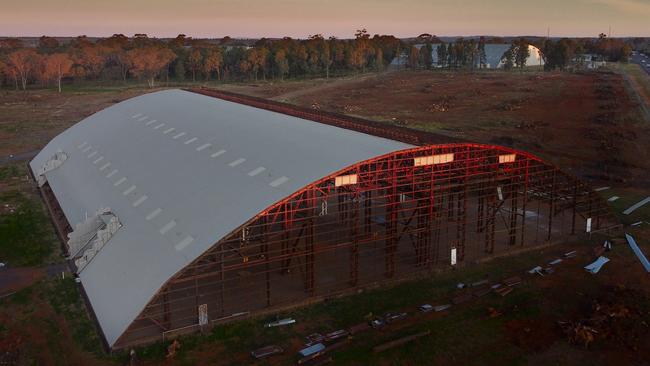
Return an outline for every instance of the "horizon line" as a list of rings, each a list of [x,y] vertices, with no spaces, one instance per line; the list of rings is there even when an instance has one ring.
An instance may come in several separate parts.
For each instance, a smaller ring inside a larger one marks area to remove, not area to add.
[[[194,36],[182,33],[172,36],[162,36],[152,35],[145,33],[134,33],[130,36],[123,33],[117,32],[109,35],[90,35],[86,34],[68,35],[49,35],[45,34],[37,35],[0,35],[0,38],[39,38],[44,36],[54,38],[74,38],[84,36],[91,38],[109,38],[117,34],[122,34],[129,38],[133,38],[136,34],[145,34],[148,38],[157,39],[173,39],[182,34],[189,38],[196,39],[222,39],[226,37],[233,39],[259,40],[263,38],[268,39],[281,39],[285,38],[300,39],[307,39],[313,35],[303,36],[291,36],[287,35],[281,36],[233,36],[229,35],[219,36]],[[591,36],[577,35],[536,35],[532,34],[524,35],[507,35],[485,34],[449,35],[439,35],[424,32],[419,34],[430,34],[435,37],[442,38],[479,37],[515,37],[556,38],[598,38],[598,35]],[[417,38],[420,35],[408,36],[395,36],[394,34],[380,33],[374,33],[368,32],[369,35],[392,36],[399,39]],[[608,34],[607,38],[650,38],[650,35],[623,35],[609,36]],[[320,34],[326,39],[333,37],[343,40],[348,39],[354,39],[354,36],[349,37],[327,36]],[[315,33],[314,35],[321,33]]]

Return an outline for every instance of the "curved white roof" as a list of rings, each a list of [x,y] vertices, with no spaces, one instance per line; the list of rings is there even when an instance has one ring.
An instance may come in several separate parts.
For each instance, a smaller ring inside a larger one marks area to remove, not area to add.
[[[117,104],[90,116],[53,139],[30,163],[34,175],[59,149],[68,156],[62,165],[46,173],[47,180],[70,224],[74,226],[103,207],[110,207],[123,225],[79,275],[107,341],[111,346],[166,281],[223,237],[269,206],[314,181],[357,162],[412,146],[402,143],[180,90],[167,90],[144,95]]]

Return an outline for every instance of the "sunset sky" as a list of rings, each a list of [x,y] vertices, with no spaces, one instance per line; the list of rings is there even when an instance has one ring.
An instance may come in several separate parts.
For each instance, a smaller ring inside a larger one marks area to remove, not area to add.
[[[517,0],[320,0],[60,0],[3,0],[0,15],[0,36],[73,36],[84,34],[91,36],[109,36],[115,33],[131,34],[142,33],[158,37],[171,37],[181,33],[196,37],[279,37],[283,36],[302,37],[317,33],[344,38],[352,37],[355,29],[366,27],[370,33],[391,34],[402,37],[415,36],[424,32],[439,35],[545,35],[548,27],[552,36],[595,36],[612,28],[612,36],[650,36],[650,0],[543,0],[539,1]]]

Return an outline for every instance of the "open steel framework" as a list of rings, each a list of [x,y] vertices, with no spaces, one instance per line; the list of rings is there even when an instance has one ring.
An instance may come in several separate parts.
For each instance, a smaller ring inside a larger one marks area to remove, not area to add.
[[[529,154],[504,147],[475,144],[449,144],[420,147],[393,153],[356,164],[313,183],[263,211],[219,242],[167,282],[117,342],[115,349],[144,340],[158,339],[165,334],[199,329],[198,312],[204,311],[213,322],[231,319],[238,314],[277,309],[328,297],[378,282],[429,273],[452,266],[452,251],[458,264],[505,252],[566,239],[569,235],[586,233],[589,220],[591,231],[607,229],[614,223],[603,200],[587,186],[553,166]]]

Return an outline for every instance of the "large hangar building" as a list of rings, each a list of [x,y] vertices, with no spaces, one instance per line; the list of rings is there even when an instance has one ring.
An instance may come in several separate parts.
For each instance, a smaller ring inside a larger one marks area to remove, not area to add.
[[[613,222],[603,201],[585,184],[531,154],[504,147],[469,143],[426,144],[394,134],[399,141],[336,126],[355,127],[347,117],[294,109],[275,104],[235,97],[222,93],[169,90],[148,94],[124,101],[90,116],[53,139],[30,164],[92,312],[109,348],[118,349],[200,329],[248,314],[267,312],[331,297],[369,285],[427,274],[490,256],[563,240],[583,232],[607,229]]]

